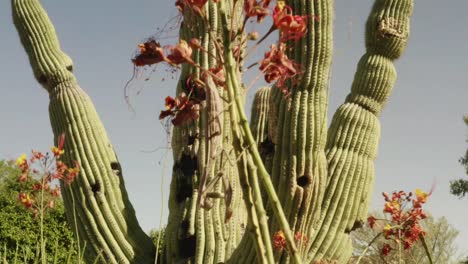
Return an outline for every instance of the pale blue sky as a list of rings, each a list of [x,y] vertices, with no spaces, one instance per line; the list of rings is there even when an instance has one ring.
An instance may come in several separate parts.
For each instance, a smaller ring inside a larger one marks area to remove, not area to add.
[[[468,68],[468,15],[468,0],[416,0],[410,41],[405,56],[396,63],[398,78],[393,94],[382,115],[382,133],[378,159],[376,163],[376,180],[371,208],[380,210],[383,205],[380,193],[384,191],[424,189],[428,191],[435,180],[436,188],[428,203],[428,208],[436,217],[445,216],[452,225],[461,232],[457,241],[461,250],[468,255],[468,199],[460,200],[449,194],[448,182],[465,174],[457,160],[467,148],[465,141],[467,130],[462,121],[462,115],[468,113],[468,90],[467,86]],[[144,90],[139,96],[131,96],[136,115],[129,111],[123,97],[123,87],[133,72],[130,58],[136,44],[152,34],[169,19],[177,14],[172,1],[153,0],[137,1],[90,1],[43,1],[43,3],[55,25],[62,47],[75,62],[75,73],[82,87],[93,100],[121,161],[128,191],[142,225],[146,231],[158,226],[161,206],[167,207],[167,200],[161,201],[160,193],[165,150],[147,153],[143,152],[166,146],[168,140],[158,117],[165,96],[173,94],[175,80],[161,68],[151,75],[150,81],[137,85]],[[0,135],[0,159],[12,159],[31,149],[47,150],[53,143],[48,114],[48,95],[34,79],[27,59],[12,23],[9,1],[0,1],[0,81],[0,120],[2,125]],[[335,51],[332,76],[330,113],[334,112],[349,91],[356,64],[363,52],[363,30],[365,21],[373,1],[369,0],[350,1],[336,0]],[[169,161],[164,179],[166,200],[172,165]],[[161,42],[169,45],[174,39]]]

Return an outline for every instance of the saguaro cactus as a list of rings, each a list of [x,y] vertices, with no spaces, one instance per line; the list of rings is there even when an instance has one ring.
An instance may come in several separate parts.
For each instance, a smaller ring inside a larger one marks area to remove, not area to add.
[[[73,74],[73,65],[71,59],[61,51],[54,28],[38,0],[12,0],[13,19],[24,47],[28,55],[36,80],[49,92],[50,102],[49,107],[50,119],[54,134],[56,139],[62,133],[66,134],[65,148],[68,150],[63,160],[71,165],[75,159],[82,167],[77,183],[61,189],[66,209],[67,218],[86,251],[88,259],[94,259],[100,256],[105,262],[114,263],[147,263],[153,261],[155,250],[151,240],[142,230],[138,223],[132,206],[129,201],[124,186],[121,167],[101,122],[90,99],[79,86]]]
[[[367,213],[374,177],[373,163],[376,157],[380,129],[378,118],[396,80],[396,72],[392,62],[403,53],[409,34],[409,22],[413,5],[413,0],[376,0],[366,25],[366,52],[359,62],[350,93],[327,129],[327,106],[332,45],[333,0],[298,0],[276,3],[278,11],[288,4],[301,21],[307,21],[307,32],[301,39],[298,35],[280,36],[292,49],[285,49],[282,43],[276,47],[302,67],[301,77],[295,82],[287,81],[271,88],[263,88],[257,93],[249,126],[244,110],[244,89],[241,82],[245,40],[244,15],[261,17],[259,11],[269,5],[270,1],[243,1],[227,0],[215,1],[177,0],[176,4],[185,17],[180,32],[181,43],[177,47],[185,51],[165,57],[161,47],[153,40],[159,60],[182,65],[182,71],[176,94],[188,93],[194,110],[188,122],[174,128],[173,139],[174,166],[169,201],[170,211],[161,261],[165,263],[274,263],[314,263],[330,261],[345,263],[353,251],[348,234],[363,224]],[[67,138],[65,162],[77,160],[83,168],[76,184],[64,189],[64,197],[68,218],[82,244],[87,243],[87,256],[90,261],[100,255],[104,263],[149,263],[154,261],[154,247],[139,226],[125,190],[120,165],[90,99],[79,87],[73,75],[71,59],[61,51],[53,27],[38,0],[12,0],[14,21],[36,77],[50,95],[50,116],[55,138],[65,131]],[[140,57],[146,61],[133,60],[138,67],[148,62],[148,57]],[[182,109],[177,112],[166,111],[166,115],[177,115]],[[142,53],[151,46],[142,47]]]

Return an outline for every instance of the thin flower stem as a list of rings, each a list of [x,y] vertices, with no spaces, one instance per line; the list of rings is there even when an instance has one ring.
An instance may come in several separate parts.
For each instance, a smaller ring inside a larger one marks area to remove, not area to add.
[[[42,264],[46,264],[45,252],[44,237],[43,233],[44,211],[44,204],[43,206],[44,198],[44,182],[42,178],[41,180],[41,190],[40,194],[41,198],[39,213],[40,213],[40,231],[41,251],[41,260]]]
[[[264,41],[270,34],[276,30],[276,28],[273,24],[272,26],[266,34],[251,47],[248,51],[245,56],[246,58]]]
[[[382,232],[379,233],[369,242],[367,246],[364,250],[360,255],[356,263],[357,264],[359,264],[363,256],[365,255],[368,250],[372,245],[382,234]]]
[[[400,242],[401,240],[399,240],[397,244],[398,244],[398,263],[401,264],[402,259],[401,252],[401,242]],[[398,238],[400,239],[401,237],[401,232],[399,229],[398,234]]]
[[[419,237],[424,248],[430,264],[433,264],[433,261],[432,256],[430,252],[424,236],[425,235],[419,234]]]

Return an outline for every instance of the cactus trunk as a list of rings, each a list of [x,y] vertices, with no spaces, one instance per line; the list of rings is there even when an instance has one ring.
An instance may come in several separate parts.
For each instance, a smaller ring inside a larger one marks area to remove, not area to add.
[[[200,41],[202,49],[195,50],[191,58],[196,66],[184,64],[175,94],[190,93],[190,81],[203,80],[209,100],[202,102],[198,120],[174,128],[172,142],[174,163],[169,200],[169,215],[161,261],[165,263],[298,263],[347,262],[352,252],[349,234],[365,222],[374,180],[374,167],[380,132],[378,117],[389,96],[396,79],[393,61],[401,56],[409,36],[409,22],[413,6],[413,0],[376,0],[366,24],[366,52],[359,61],[350,93],[334,115],[329,129],[327,123],[330,70],[332,53],[333,0],[301,0],[287,1],[294,13],[308,17],[306,35],[296,42],[289,41],[288,57],[303,67],[299,82],[287,82],[288,97],[276,86],[259,89],[255,97],[250,126],[244,111],[244,88],[241,82],[242,55],[239,61],[232,50],[245,54],[242,10],[244,1],[234,0],[209,1],[201,9],[181,8],[184,19],[180,31],[180,39],[189,42],[193,37]],[[154,261],[154,246],[139,226],[125,190],[121,167],[91,100],[78,85],[74,77],[71,59],[61,51],[54,29],[38,0],[12,0],[13,18],[37,80],[50,95],[50,118],[55,138],[65,132],[67,137],[64,161],[70,164],[76,159],[83,167],[76,183],[63,189],[67,217],[82,245],[86,244],[88,260],[100,257],[104,263],[149,263]],[[225,85],[214,84],[207,70],[217,68],[221,65],[224,72]],[[279,235],[288,246],[281,249],[273,247],[273,242]],[[212,184],[209,194],[202,192],[206,186]],[[220,123],[215,134],[213,122]]]

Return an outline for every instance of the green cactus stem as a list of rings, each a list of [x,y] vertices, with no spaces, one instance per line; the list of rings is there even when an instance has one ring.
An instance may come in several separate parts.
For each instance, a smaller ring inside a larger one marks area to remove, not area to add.
[[[49,109],[51,125],[56,139],[64,132],[66,136],[64,162],[71,166],[74,161],[78,161],[81,167],[80,174],[71,185],[65,186],[62,182],[62,192],[68,220],[72,227],[76,227],[75,232],[82,246],[86,245],[86,254],[88,262],[98,258],[104,263],[153,263],[155,250],[150,238],[144,233],[137,221],[133,207],[130,202],[124,186],[121,167],[109,139],[90,99],[79,86],[73,74],[73,67],[72,60],[61,50],[54,28],[45,11],[38,0],[12,0],[13,18],[22,43],[28,55],[35,76],[38,81],[49,93],[50,101]]]
[[[412,14],[413,6],[413,0],[376,0],[367,22],[366,35],[366,52],[359,62],[351,90],[344,104],[337,110],[331,124],[328,136],[326,149],[329,175],[326,193],[327,198],[322,205],[324,212],[319,230],[314,237],[314,244],[310,249],[309,254],[310,259],[336,258],[340,260],[348,259],[351,253],[352,246],[347,234],[364,223],[367,215],[374,179],[374,161],[377,155],[377,150],[380,133],[380,126],[377,118],[390,94],[396,79],[396,72],[392,61],[400,57],[404,50],[409,36],[409,21]],[[341,252],[336,249],[339,244]]]
[[[366,43],[367,51],[359,63],[354,82],[345,103],[338,109],[327,133],[326,124],[329,76],[332,47],[332,1],[294,1],[292,5],[296,13],[319,18],[309,20],[307,36],[299,42],[290,54],[297,62],[305,67],[304,75],[299,84],[290,86],[290,95],[287,100],[278,89],[273,89],[270,96],[270,114],[268,122],[268,135],[276,145],[271,176],[286,215],[293,230],[308,238],[309,242],[299,249],[307,263],[315,261],[336,260],[340,263],[348,259],[352,251],[348,234],[364,222],[368,209],[374,176],[373,162],[375,161],[380,130],[377,117],[390,93],[396,78],[396,74],[392,61],[402,55],[409,33],[409,21],[412,11],[413,2],[409,0],[376,0],[367,23]],[[279,228],[276,222],[272,220],[271,229],[275,230]],[[288,263],[288,256],[284,255],[281,260]]]
[[[200,179],[206,167],[206,162],[209,158],[208,147],[205,135],[208,133],[206,124],[214,121],[207,111],[208,107],[204,102],[199,119],[187,125],[174,127],[172,141],[174,165],[169,201],[169,213],[163,261],[167,263],[191,262],[198,263],[217,263],[226,262],[231,256],[243,237],[247,224],[247,213],[242,195],[240,177],[235,154],[232,150],[233,140],[231,124],[231,115],[228,110],[228,103],[224,101],[223,106],[224,110],[219,117],[223,121],[221,125],[222,146],[216,146],[220,156],[214,161],[214,167],[208,176],[207,181],[211,182],[219,171],[223,172],[223,177],[227,178],[233,191],[231,206],[235,210],[228,222],[225,218],[226,206],[223,199],[212,199],[213,205],[211,209],[205,210],[197,204]],[[180,40],[190,41],[193,37],[198,39],[205,50],[211,54],[198,49],[193,51],[192,60],[206,70],[219,66],[217,61],[218,51],[214,41],[221,35],[221,23],[217,5],[210,0],[203,9],[204,19],[191,8],[185,8],[183,12],[184,20],[180,30]],[[176,92],[176,96],[183,92],[188,93],[187,78],[201,79],[202,69],[184,64]],[[221,184],[215,184],[214,192],[222,193],[223,189]],[[226,97],[226,93],[222,87],[217,87],[219,93],[222,97]],[[238,21],[233,21],[234,31],[241,25]],[[240,14],[239,5],[236,12]],[[240,22],[243,16],[238,16]]]

